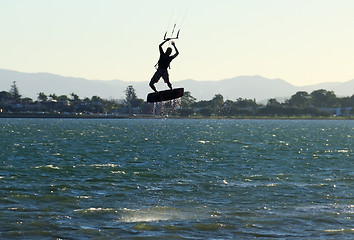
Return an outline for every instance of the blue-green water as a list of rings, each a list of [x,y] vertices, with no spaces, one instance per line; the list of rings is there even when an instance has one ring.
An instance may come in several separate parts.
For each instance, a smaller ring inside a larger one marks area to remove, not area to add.
[[[354,199],[353,195],[354,171],[354,121],[234,120],[149,120],[145,119],[125,120],[16,119],[0,119],[0,239],[9,239],[255,239],[354,239]]]

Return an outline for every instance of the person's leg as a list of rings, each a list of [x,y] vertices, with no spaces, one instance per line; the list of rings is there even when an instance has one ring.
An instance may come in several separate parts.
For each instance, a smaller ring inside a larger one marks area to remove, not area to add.
[[[169,75],[167,70],[163,72],[162,77],[163,78],[165,82],[172,91],[172,85],[169,80]]]
[[[155,86],[153,85],[156,83],[157,83],[161,76],[161,71],[159,71],[159,68],[155,73],[151,79],[150,83],[149,84],[150,87],[156,92],[158,92]]]
[[[151,80],[149,85],[154,91],[155,92],[157,93],[158,92],[155,86],[154,85],[154,84]]]
[[[172,91],[173,87],[172,89],[172,84],[168,81],[167,84],[168,86]]]

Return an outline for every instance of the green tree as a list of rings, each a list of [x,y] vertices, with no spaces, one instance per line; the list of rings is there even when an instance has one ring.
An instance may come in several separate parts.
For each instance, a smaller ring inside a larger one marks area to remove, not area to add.
[[[73,102],[79,102],[80,100],[79,96],[77,94],[73,93],[69,94],[71,95]]]
[[[296,94],[292,95],[290,99],[286,102],[287,104],[287,105],[300,108],[304,108],[308,106],[310,104],[311,100],[311,96],[305,91],[298,91]]]
[[[58,100],[58,96],[57,95],[53,93],[54,94],[50,94],[49,97],[53,100]]]
[[[272,98],[268,100],[267,105],[268,106],[280,106],[281,105],[278,101],[277,99],[273,98]]]
[[[107,113],[111,112],[121,107],[120,106],[120,105],[117,100],[110,99],[112,100],[104,100],[103,105],[104,112]]]
[[[181,99],[181,107],[184,108],[188,108],[193,104],[196,102],[196,98],[193,97],[189,91],[185,91],[187,92],[184,92],[184,94]]]
[[[11,95],[13,100],[18,101],[20,101],[21,97],[20,92],[19,94],[19,90],[16,84],[16,81],[13,81],[13,85],[12,83],[10,93]]]
[[[70,100],[68,96],[66,95],[61,95],[57,97],[57,100],[60,101],[66,101]]]
[[[1,91],[0,94],[0,101],[11,100],[12,98],[12,96],[9,92],[5,91]]]
[[[254,100],[250,99],[246,99],[238,98],[235,103],[236,107],[241,108],[250,108],[255,109],[258,105],[255,100],[254,98]]]
[[[224,105],[224,100],[222,95],[221,94],[217,94],[212,98],[211,103],[212,107],[222,107],[223,103]]]
[[[126,88],[125,93],[126,97],[125,102],[128,104],[130,104],[137,99],[137,95],[136,95],[134,87],[131,85],[130,85]]]
[[[341,107],[345,108],[346,107],[353,107],[354,109],[354,95],[350,96],[352,97],[348,97],[338,98],[338,101]]]
[[[216,94],[212,99],[210,102],[211,112],[215,114],[221,114],[224,102],[223,96],[220,94]]]
[[[333,91],[329,91],[322,89],[314,91],[311,94],[311,102],[314,106],[319,107],[334,107],[338,106],[338,100],[336,96]]]
[[[91,101],[91,108],[92,112],[98,113],[102,113],[104,112],[103,99],[98,96],[92,96]]]
[[[224,103],[224,105],[222,109],[222,115],[229,116],[233,115],[233,110],[234,102],[230,100],[226,100]]]
[[[47,101],[48,99],[47,95],[45,93],[41,92],[39,93],[38,94],[38,101],[43,102]]]
[[[96,102],[102,102],[103,100],[101,97],[97,96],[92,96],[91,101],[95,103]]]
[[[125,93],[126,97],[125,102],[125,103],[129,109],[133,107],[139,107],[143,104],[144,100],[138,98],[135,92],[134,86],[130,85],[126,88]]]
[[[10,93],[6,91],[1,91],[0,94],[0,113],[3,110],[8,110],[8,109],[9,106],[7,102],[10,100],[12,100],[12,97]]]
[[[210,101],[202,100],[197,102],[196,102],[190,105],[193,107],[198,108],[202,108],[209,107],[210,105]]]
[[[33,99],[29,98],[30,97],[26,97],[22,99],[21,102],[22,104],[29,105],[33,103]]]

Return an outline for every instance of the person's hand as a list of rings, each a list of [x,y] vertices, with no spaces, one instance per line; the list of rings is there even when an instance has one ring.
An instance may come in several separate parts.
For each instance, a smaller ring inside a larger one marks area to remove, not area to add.
[[[175,46],[175,42],[173,41],[171,42],[172,46]]]

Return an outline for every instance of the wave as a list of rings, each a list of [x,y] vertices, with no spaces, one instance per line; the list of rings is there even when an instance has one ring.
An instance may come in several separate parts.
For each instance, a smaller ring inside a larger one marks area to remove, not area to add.
[[[171,220],[175,221],[190,220],[194,220],[202,218],[208,218],[208,214],[197,212],[193,210],[188,211],[170,207],[151,207],[153,208],[141,209],[128,209],[124,208],[122,212],[122,217],[118,220],[121,222],[146,222],[167,221]]]
[[[36,169],[47,168],[52,169],[59,170],[60,168],[51,164],[43,166],[39,166],[33,167]]]

